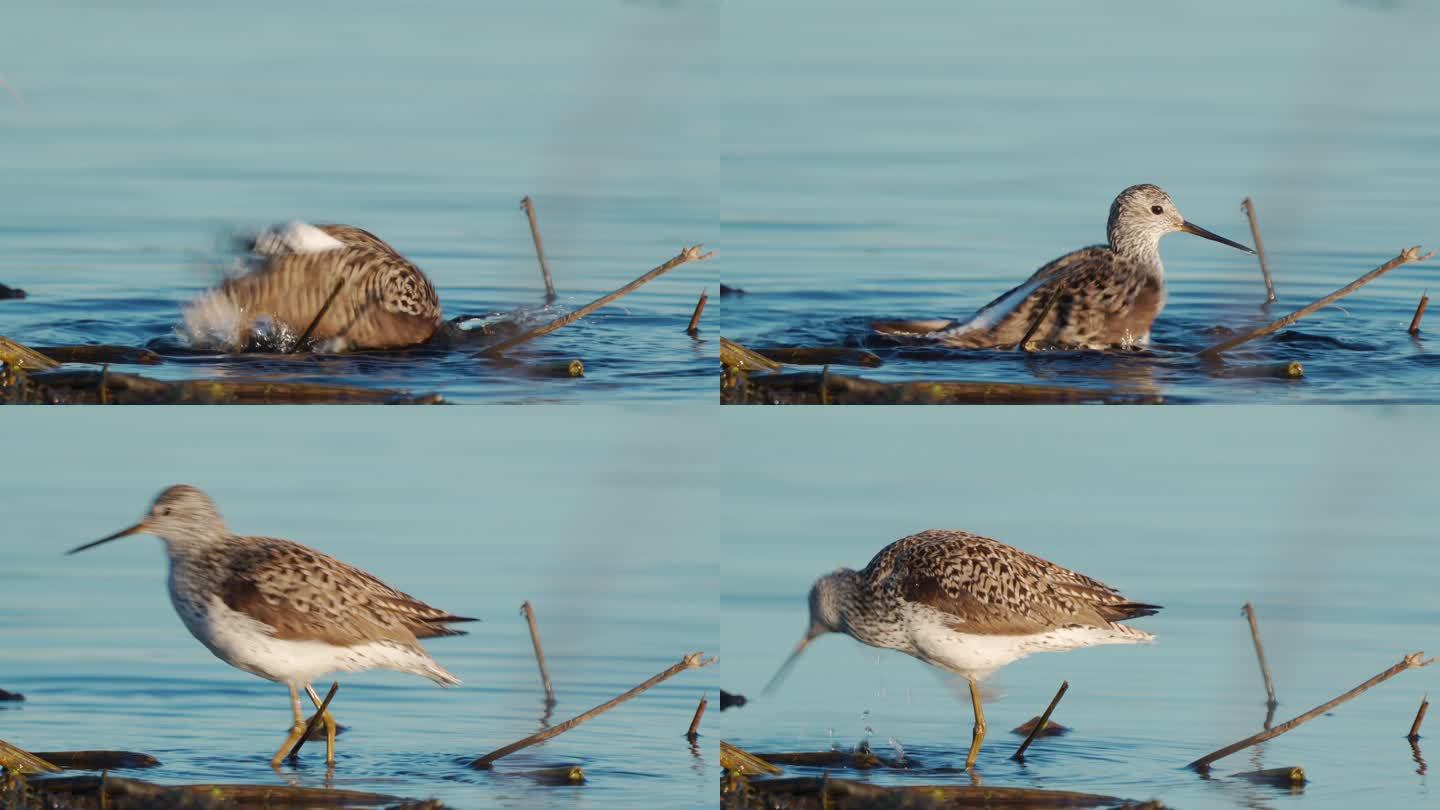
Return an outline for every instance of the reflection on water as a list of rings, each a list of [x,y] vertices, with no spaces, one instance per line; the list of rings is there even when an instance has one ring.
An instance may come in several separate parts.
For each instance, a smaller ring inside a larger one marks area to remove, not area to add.
[[[324,742],[310,742],[283,780],[442,800],[453,807],[685,806],[712,800],[718,775],[712,715],[694,747],[683,738],[700,695],[719,687],[714,668],[681,674],[581,727],[506,758],[491,772],[468,768],[471,759],[601,704],[670,666],[690,651],[718,652],[711,467],[675,454],[697,427],[686,417],[599,410],[558,422],[541,411],[518,411],[494,427],[447,408],[421,421],[380,409],[264,410],[165,413],[142,409],[115,421],[14,415],[0,489],[6,494],[5,529],[0,538],[0,688],[26,693],[25,703],[0,703],[0,738],[32,750],[123,749],[153,754],[162,768],[122,774],[162,782],[275,782],[269,761],[291,721],[285,688],[227,666],[196,642],[178,621],[165,590],[165,560],[157,539],[126,538],[71,558],[62,551],[135,520],[164,485],[187,480],[209,491],[234,531],[293,538],[353,564],[426,601],[478,619],[467,636],[426,640],[426,649],[464,684],[444,690],[414,676],[388,672],[344,673],[331,710],[348,731],[339,737],[333,779],[323,763]],[[547,708],[520,603],[534,603],[558,703]],[[521,772],[555,765],[581,765],[588,781],[581,787],[541,785]]]
[[[1135,5],[1103,11],[1064,2],[980,9],[912,0],[904,14],[862,3],[793,3],[777,9],[744,0],[727,8],[727,69],[722,220],[729,262],[723,278],[749,294],[724,299],[725,334],[745,345],[870,345],[886,364],[863,375],[884,380],[947,379],[1058,383],[1164,395],[1169,401],[1433,401],[1440,397],[1431,337],[1410,338],[1405,329],[1434,268],[1426,263],[1401,268],[1281,334],[1227,354],[1233,366],[1302,362],[1304,380],[1225,375],[1190,356],[1232,330],[1247,330],[1330,293],[1416,243],[1434,248],[1434,191],[1425,180],[1440,171],[1440,152],[1432,148],[1440,113],[1413,103],[1430,92],[1423,54],[1408,48],[1381,62],[1396,30],[1432,28],[1438,11],[1429,4],[1384,5],[1289,0],[1259,9],[1229,1],[1172,13]],[[1188,218],[1232,239],[1250,241],[1241,199],[1253,198],[1279,301],[1264,314],[1265,287],[1254,258],[1188,235],[1163,240],[1168,296],[1148,352],[1116,359],[1027,357],[1011,352],[916,351],[878,344],[866,327],[872,319],[964,317],[1066,251],[1104,241],[1107,209],[1119,190],[1144,181],[1165,187]],[[1113,366],[1145,370],[1137,380],[1108,376]]]
[[[543,304],[544,290],[520,198],[534,197],[562,312],[572,310],[640,276],[691,243],[717,243],[715,129],[711,110],[695,102],[707,89],[716,4],[540,3],[501,7],[454,2],[430,4],[423,15],[375,3],[338,15],[330,8],[264,4],[225,7],[203,17],[179,17],[168,4],[145,2],[75,11],[41,4],[9,9],[0,36],[0,75],[25,104],[0,91],[0,125],[7,148],[0,155],[0,282],[27,290],[25,301],[0,301],[0,334],[34,345],[101,343],[138,346],[173,335],[182,304],[216,280],[212,254],[235,231],[295,220],[350,223],[375,232],[422,268],[434,283],[445,317],[530,310]],[[579,358],[587,368],[584,380],[535,377],[460,352],[274,370],[278,378],[400,388],[461,401],[713,400],[714,333],[703,323],[698,341],[683,332],[698,294],[718,279],[717,261],[682,267],[600,312],[516,352],[526,362]],[[225,376],[243,369],[211,356],[136,370],[159,377]]]
[[[1435,690],[1435,668],[1407,672],[1293,731],[1217,762],[1207,779],[1183,768],[1184,763],[1326,702],[1418,649],[1440,653],[1440,602],[1427,582],[1440,559],[1431,537],[1440,512],[1430,496],[1429,460],[1440,447],[1429,433],[1426,409],[1086,411],[1059,409],[928,410],[899,421],[880,409],[815,415],[780,425],[735,408],[726,421],[747,442],[723,447],[720,467],[745,470],[721,485],[727,515],[722,532],[722,627],[727,687],[751,699],[721,717],[724,738],[752,751],[819,751],[895,739],[904,750],[908,768],[868,770],[861,778],[887,784],[962,783],[973,717],[964,686],[914,659],[833,635],[817,639],[773,698],[759,691],[807,626],[806,593],[815,578],[840,566],[858,567],[899,536],[932,527],[974,530],[1096,577],[1134,598],[1165,605],[1160,613],[1136,623],[1157,636],[1155,645],[1101,647],[1027,657],[986,682],[988,733],[976,770],[985,785],[1045,787],[1163,801],[1173,807],[1352,807],[1361,801],[1403,807],[1432,801],[1419,756],[1394,743],[1407,733],[1422,693]],[[1020,764],[1009,759],[1023,738],[1006,732],[1042,712],[1063,679],[1071,686],[1051,718],[1072,731],[1035,740]],[[1270,714],[1248,626],[1239,607],[1254,603],[1280,705]],[[1312,782],[1294,790],[1230,778],[1236,772],[1302,766]]]

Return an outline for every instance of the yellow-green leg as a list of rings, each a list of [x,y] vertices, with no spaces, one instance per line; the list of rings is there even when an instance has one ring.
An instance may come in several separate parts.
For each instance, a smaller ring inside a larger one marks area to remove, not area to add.
[[[292,684],[289,688],[292,710],[294,719],[291,730],[285,741],[271,760],[271,766],[277,768],[291,749],[304,733],[306,724],[302,714],[298,692]]]
[[[969,683],[975,722],[973,728],[971,745],[967,756],[966,765],[967,770],[973,768],[987,729],[977,682],[970,678]]]
[[[326,731],[326,743],[327,747],[326,764],[334,765],[335,760],[334,753],[337,724],[331,712],[327,708],[322,718]],[[310,698],[318,710],[322,704],[322,700],[315,691],[311,685],[307,684],[305,688]]]

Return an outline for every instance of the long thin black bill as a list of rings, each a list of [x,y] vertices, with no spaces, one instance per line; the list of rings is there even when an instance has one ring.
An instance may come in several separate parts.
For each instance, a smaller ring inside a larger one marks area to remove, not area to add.
[[[762,694],[766,696],[771,695],[784,679],[799,657],[811,641],[811,637],[807,637],[801,641],[764,688]]]
[[[95,541],[73,548],[66,552],[67,555],[72,554],[98,546],[107,542],[144,531],[144,524],[137,524]]]
[[[1181,228],[1185,232],[1227,245],[1251,254],[1256,252],[1252,249],[1242,244],[1220,236],[1208,230],[1187,221],[1183,221]]]

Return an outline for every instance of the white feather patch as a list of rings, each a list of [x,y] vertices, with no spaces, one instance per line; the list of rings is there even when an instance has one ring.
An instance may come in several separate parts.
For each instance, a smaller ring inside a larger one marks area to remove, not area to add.
[[[287,225],[274,227],[261,232],[256,238],[253,250],[257,255],[274,256],[290,253],[318,253],[343,248],[344,243],[312,225],[298,221],[293,221]]]

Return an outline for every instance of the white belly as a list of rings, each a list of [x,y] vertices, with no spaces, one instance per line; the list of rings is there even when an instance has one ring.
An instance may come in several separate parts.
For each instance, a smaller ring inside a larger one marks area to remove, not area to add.
[[[216,656],[235,667],[273,681],[294,685],[303,685],[335,671],[357,671],[376,668],[410,672],[435,679],[437,667],[423,651],[390,642],[371,642],[347,646],[337,646],[320,641],[279,639],[274,636],[272,628],[228,607],[216,596],[211,595],[203,605],[177,598],[173,600],[178,613],[189,631]]]
[[[982,680],[1007,664],[1036,652],[1055,652],[1097,645],[1127,643],[1143,643],[1153,640],[1152,635],[1128,627],[1121,629],[1086,627],[1061,628],[1041,633],[1020,635],[995,635],[960,632],[949,628],[940,622],[913,616],[910,624],[913,655],[927,662],[975,680]]]

